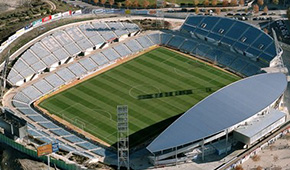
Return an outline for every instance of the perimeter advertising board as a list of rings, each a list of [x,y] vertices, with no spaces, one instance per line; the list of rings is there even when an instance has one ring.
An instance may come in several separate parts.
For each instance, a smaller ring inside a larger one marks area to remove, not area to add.
[[[77,15],[81,15],[82,14],[82,10],[76,10],[78,11],[73,11],[72,14],[73,16]]]
[[[51,16],[52,21],[53,20],[59,18],[63,17],[62,16],[62,14],[60,13],[58,13]]]
[[[33,26],[34,27],[40,25],[42,23],[42,19],[40,19],[32,22]]]
[[[131,10],[127,9],[126,11],[125,9],[125,14],[131,14]]]
[[[38,147],[37,150],[37,156],[39,157],[40,156],[47,155],[52,153],[52,144],[51,143],[49,144],[43,145]]]
[[[51,15],[43,18],[42,17],[42,22],[46,22],[50,20],[51,20]]]
[[[52,143],[52,152],[54,153],[59,151],[59,145],[56,141],[55,143]]]
[[[147,10],[131,10],[131,14],[144,15],[146,15],[150,12]]]
[[[68,12],[63,12],[62,15],[62,17],[66,17],[71,15],[71,11],[66,11]]]
[[[102,9],[93,9],[92,12],[94,14],[100,14],[104,12],[104,10]]]

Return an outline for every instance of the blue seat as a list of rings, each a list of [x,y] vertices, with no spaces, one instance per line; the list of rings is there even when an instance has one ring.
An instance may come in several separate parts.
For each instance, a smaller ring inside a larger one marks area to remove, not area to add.
[[[204,18],[203,16],[195,16],[193,17],[188,17],[186,21],[184,22],[187,24],[194,26],[198,26]]]
[[[224,30],[223,35],[228,32],[234,21],[232,20],[227,19],[229,18],[220,18],[219,22],[217,24],[212,30],[212,32],[214,32],[220,34],[222,34],[218,31],[223,30],[223,32]]]
[[[242,43],[250,45],[251,44],[260,36],[261,33],[262,35],[262,31],[258,29],[250,27],[243,35],[242,38],[244,37],[247,39]],[[240,40],[241,42],[241,37]]]
[[[237,59],[233,61],[233,62],[229,67],[234,70],[238,72],[239,72],[249,63],[239,58],[237,58]]]
[[[226,34],[226,36],[230,37],[237,40],[245,31],[250,26],[248,25],[238,21],[235,21],[235,23],[231,28]]]

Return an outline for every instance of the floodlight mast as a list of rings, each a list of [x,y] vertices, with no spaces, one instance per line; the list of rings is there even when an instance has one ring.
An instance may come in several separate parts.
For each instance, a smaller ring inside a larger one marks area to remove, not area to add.
[[[117,108],[117,122],[118,140],[117,144],[118,150],[118,170],[120,170],[122,166],[123,167],[127,168],[128,170],[130,169],[129,154],[129,133],[128,114],[128,106],[126,105],[118,105]]]
[[[10,50],[9,50],[5,59],[5,60],[2,72],[1,77],[2,80],[0,80],[1,92],[1,99],[3,99],[4,91],[5,93],[6,83],[7,85],[6,80],[6,78],[8,66],[9,62]]]

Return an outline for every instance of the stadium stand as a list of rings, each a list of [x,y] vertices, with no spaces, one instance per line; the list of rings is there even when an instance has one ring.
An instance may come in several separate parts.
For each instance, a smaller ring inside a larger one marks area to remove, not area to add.
[[[46,81],[55,88],[60,86],[64,84],[65,83],[60,77],[55,74],[52,74],[48,76],[45,78]]]
[[[153,42],[146,36],[142,36],[140,37],[139,37],[136,39],[140,44],[143,48],[147,48],[153,45]]]
[[[160,44],[160,34],[158,33],[151,33],[153,34],[149,34],[148,36],[151,40],[153,43],[154,44]]]
[[[110,62],[109,61],[102,53],[96,53],[98,54],[94,54],[91,56],[89,57],[100,66],[104,65]]]
[[[189,15],[184,24],[181,28],[181,32],[189,34],[196,38],[202,39],[206,41],[210,41],[216,42],[227,45],[231,48],[239,52],[243,55],[251,58],[253,57],[261,59],[265,61],[265,63],[262,63],[264,67],[268,66],[271,61],[277,54],[275,45],[272,38],[261,30],[258,29],[244,22],[239,21],[227,18],[223,18],[211,16],[210,17],[200,16],[195,16]],[[236,34],[237,31],[240,34]],[[259,60],[256,61],[259,62]]]
[[[185,40],[184,38],[177,36],[173,36],[171,40],[169,41],[167,45],[173,47],[177,49],[179,49],[179,48]]]
[[[80,153],[84,155],[91,155],[87,152],[79,151],[73,146],[78,146],[98,155],[104,156],[110,152],[99,146],[79,137],[57,125],[34,110],[30,105],[32,103],[39,98],[67,83],[75,79],[83,77],[92,72],[113,63],[121,57],[125,57],[149,48],[154,45],[162,45],[173,48],[208,61],[213,62],[234,72],[240,73],[245,76],[250,76],[260,72],[260,68],[268,66],[270,61],[277,55],[273,41],[269,36],[249,25],[230,19],[214,17],[194,16],[189,16],[179,31],[167,31],[165,32],[155,31],[135,37],[131,37],[140,32],[139,27],[135,24],[123,22],[114,22],[110,23],[102,22],[96,22],[88,23],[56,31],[33,45],[25,52],[21,55],[12,68],[7,78],[9,82],[12,86],[20,86],[24,83],[30,81],[37,74],[42,74],[44,70],[53,71],[52,73],[46,73],[30,85],[23,89],[14,96],[12,103],[18,110],[33,121],[54,134],[55,135],[44,134],[41,130],[33,128],[33,125],[29,124],[29,131],[30,135],[44,142],[54,141],[54,135],[64,139],[72,144],[60,142],[60,147],[70,152]],[[130,37],[129,41],[125,40],[111,45],[112,39]],[[232,35],[235,28],[242,31],[241,36]],[[87,50],[97,49],[93,54],[86,54]],[[67,63],[60,69],[54,71],[58,66]],[[258,34],[257,39],[249,35]],[[75,61],[68,63],[67,62],[72,57]]]
[[[84,67],[82,67],[79,63],[75,63],[67,67],[72,73],[78,77],[80,77],[86,73],[86,71]]]
[[[89,58],[84,58],[86,59],[82,59],[79,61],[79,65],[80,64],[88,71],[92,71],[92,70],[97,68],[97,64],[94,62]]]
[[[72,81],[75,77],[75,76],[70,70],[66,68],[63,68],[59,70],[55,73],[66,82],[68,82]]]
[[[111,61],[113,61],[121,57],[115,50],[111,48],[108,48],[104,50],[103,49],[102,54]]]
[[[55,68],[62,64],[66,63],[69,59],[78,56],[82,52],[86,55],[88,52],[102,47],[103,44],[110,40],[115,38],[119,38],[123,36],[127,37],[130,33],[137,32],[139,29],[136,24],[123,24],[119,22],[109,23],[105,23],[95,22],[89,25],[89,23],[77,26],[69,27],[63,30],[59,30],[44,38],[40,41],[31,46],[20,58],[13,66],[13,70],[8,76],[8,80],[12,85],[19,86],[25,82],[30,81],[32,77],[36,74],[40,74],[47,68],[50,70]],[[114,60],[117,55],[112,51],[113,57],[109,60]],[[112,56],[106,56],[110,58]],[[127,53],[129,51],[124,51]]]
[[[171,34],[163,33],[159,36],[161,36],[161,44],[163,45],[167,45],[167,44],[170,40],[172,37],[172,35]]]
[[[44,80],[43,79],[39,81],[38,81],[33,84],[34,87],[40,91],[41,91],[42,94],[44,94],[49,92],[54,88]]]
[[[135,53],[141,51],[143,49],[141,45],[135,40],[130,40],[132,41],[125,42],[125,44],[131,51]]]
[[[116,52],[122,57],[123,57],[127,56],[131,54],[131,52],[125,45],[121,44],[113,47]]]

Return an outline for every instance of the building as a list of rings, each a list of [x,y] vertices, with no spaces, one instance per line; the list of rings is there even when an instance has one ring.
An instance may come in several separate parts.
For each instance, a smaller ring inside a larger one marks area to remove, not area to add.
[[[285,122],[285,114],[277,111],[282,99],[283,94],[287,86],[286,76],[282,73],[266,73],[252,76],[231,84],[219,90],[198,103],[186,112],[174,122],[147,146],[147,149],[154,155],[151,159],[153,164],[174,163],[177,161],[184,161],[195,158],[199,155],[204,156],[206,152],[212,153],[217,152],[220,154],[229,150],[228,145],[231,145],[231,141],[228,140],[229,136],[232,136],[232,132],[238,135],[239,140],[247,144],[252,144],[259,139],[280,125]],[[205,145],[225,137],[225,146],[218,149],[213,145]],[[250,123],[258,125],[247,126],[248,131],[241,130],[241,126],[249,125]],[[261,125],[262,128],[252,132],[249,130]],[[259,120],[258,124],[253,120]],[[181,155],[179,158],[177,155]],[[271,127],[267,129],[270,125]]]

